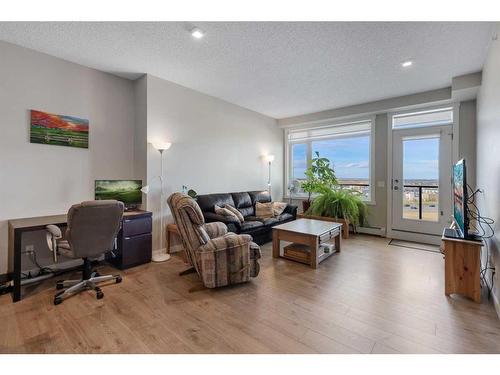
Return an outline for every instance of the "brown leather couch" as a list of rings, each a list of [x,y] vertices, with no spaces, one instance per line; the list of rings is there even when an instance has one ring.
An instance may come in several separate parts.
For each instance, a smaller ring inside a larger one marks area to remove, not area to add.
[[[226,224],[230,232],[248,234],[252,236],[255,243],[260,245],[272,240],[272,227],[276,225],[291,221],[296,219],[297,211],[297,206],[288,204],[284,211],[279,217],[262,220],[255,217],[255,203],[259,202],[263,203],[267,202],[271,202],[271,197],[268,191],[250,191],[248,192],[220,193],[201,195],[197,196],[197,202],[203,213],[206,222],[222,222]],[[215,204],[223,208],[226,203],[238,209],[246,219],[242,224],[237,220],[232,218],[216,214],[214,210]]]

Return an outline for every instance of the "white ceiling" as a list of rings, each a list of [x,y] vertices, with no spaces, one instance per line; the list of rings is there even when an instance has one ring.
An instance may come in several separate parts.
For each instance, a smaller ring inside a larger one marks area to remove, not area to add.
[[[449,86],[452,77],[481,70],[494,29],[494,23],[463,23],[325,22],[199,22],[195,24],[207,33],[202,40],[194,40],[188,31],[191,24],[178,22],[149,23],[145,22],[116,23],[108,22],[76,23],[70,22],[58,23],[0,22],[0,39],[87,66],[133,79],[145,72],[276,118],[281,118],[419,92]],[[414,66],[404,70],[399,63],[407,59],[414,59]]]

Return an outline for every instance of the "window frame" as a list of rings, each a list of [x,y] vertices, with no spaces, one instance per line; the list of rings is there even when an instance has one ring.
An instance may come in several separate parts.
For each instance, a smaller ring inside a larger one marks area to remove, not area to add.
[[[309,130],[314,129],[349,125],[361,122],[370,122],[369,141],[369,174],[368,178],[369,184],[369,199],[364,202],[368,205],[376,205],[375,194],[375,166],[376,162],[375,155],[375,139],[376,115],[368,116],[352,118],[342,120],[338,119],[336,120],[322,121],[321,124],[309,124],[285,129],[284,134],[285,163],[284,184],[285,199],[290,199],[290,195],[287,187],[292,180],[293,163],[292,144],[306,144],[307,148],[306,152],[307,160],[307,166],[311,165],[312,155],[312,145],[313,139],[289,141],[289,132],[299,130]],[[350,134],[340,135],[322,138],[321,141],[326,140],[344,138],[351,138]],[[307,199],[307,193],[295,193],[292,198],[298,200],[303,200]]]

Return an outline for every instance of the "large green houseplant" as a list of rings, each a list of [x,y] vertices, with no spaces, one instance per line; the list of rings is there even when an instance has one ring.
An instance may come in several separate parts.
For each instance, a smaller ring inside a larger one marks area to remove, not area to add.
[[[327,217],[339,219],[344,219],[354,226],[364,225],[368,212],[366,204],[362,199],[360,193],[349,189],[342,189],[338,184],[334,170],[330,165],[330,161],[328,158],[320,157],[319,152],[315,152],[316,157],[312,159],[311,166],[305,171],[306,179],[302,184],[302,189],[308,193],[308,199],[303,202],[303,208],[306,215]],[[318,194],[315,198],[311,203],[312,194]]]
[[[319,152],[315,151],[315,157],[311,160],[311,164],[305,172],[306,180],[301,183],[301,186],[304,192],[308,193],[308,197],[306,201],[303,201],[303,209],[305,213],[311,204],[312,193],[316,193],[320,194],[332,189],[337,183],[334,169],[330,166],[330,162],[328,158],[320,157]]]
[[[351,190],[335,189],[329,189],[322,192],[319,196],[315,198],[310,207],[307,211],[305,215],[319,216],[335,218],[341,218],[346,220],[354,226],[363,225],[366,221],[368,212],[366,204],[361,198],[359,193]]]

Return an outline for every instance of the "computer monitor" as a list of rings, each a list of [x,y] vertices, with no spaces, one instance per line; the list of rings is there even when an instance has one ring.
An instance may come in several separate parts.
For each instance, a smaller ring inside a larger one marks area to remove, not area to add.
[[[112,199],[120,201],[124,203],[125,207],[132,208],[142,204],[142,194],[141,190],[142,186],[142,180],[95,180],[95,199],[97,200]]]
[[[466,164],[464,158],[455,164],[452,171],[453,187],[453,218],[458,236],[462,238],[468,238],[469,224],[467,203],[468,199],[467,193]]]

